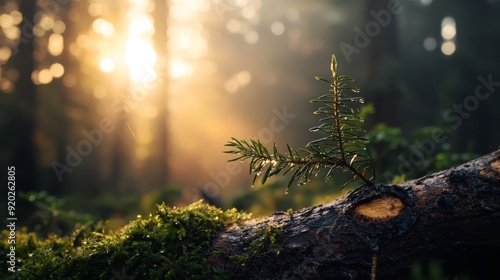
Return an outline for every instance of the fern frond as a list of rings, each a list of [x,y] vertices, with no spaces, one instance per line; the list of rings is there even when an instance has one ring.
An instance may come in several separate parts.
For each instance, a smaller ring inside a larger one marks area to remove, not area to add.
[[[354,82],[354,78],[347,76],[338,76],[337,71],[336,57],[333,54],[331,63],[332,81],[317,76],[316,79],[330,84],[330,93],[321,96],[311,101],[313,103],[319,103],[321,107],[313,113],[324,116],[320,119],[321,124],[310,129],[311,132],[319,132],[326,135],[308,143],[304,148],[298,149],[291,148],[287,143],[287,153],[280,153],[274,143],[272,153],[258,140],[250,139],[250,142],[233,138],[225,145],[234,149],[224,152],[237,155],[237,157],[229,161],[242,161],[250,159],[250,173],[254,173],[254,183],[260,175],[262,185],[271,177],[280,173],[292,173],[287,189],[295,182],[299,185],[305,184],[313,177],[317,176],[321,170],[328,169],[325,180],[330,179],[333,175],[343,171],[350,172],[353,176],[352,180],[348,181],[344,186],[353,181],[359,180],[364,185],[373,185],[374,179],[374,173],[365,149],[368,140],[362,136],[365,132],[362,128],[363,119],[359,115],[359,110],[353,104],[364,103],[364,98],[357,96],[352,96],[347,92],[359,93],[359,89],[348,84]]]

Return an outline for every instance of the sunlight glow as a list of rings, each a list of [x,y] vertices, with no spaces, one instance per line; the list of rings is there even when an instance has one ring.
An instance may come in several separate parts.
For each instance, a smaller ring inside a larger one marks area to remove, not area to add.
[[[133,83],[144,83],[151,82],[157,79],[156,67],[157,55],[153,47],[152,37],[155,31],[152,17],[148,13],[150,2],[149,0],[129,0],[130,6],[128,16],[129,20],[128,31],[128,37],[126,41],[125,53],[125,61],[129,68],[129,75]]]
[[[226,22],[226,28],[231,34],[239,35],[249,44],[256,44],[259,40],[260,36],[257,27],[260,21],[260,17],[259,12],[263,3],[259,0],[235,0],[232,4],[233,12],[237,17],[230,19]],[[278,21],[271,23],[271,32],[275,35],[282,35],[285,31],[285,26],[283,22]],[[295,20],[294,16],[297,16],[292,12],[291,18]],[[224,13],[222,10],[222,17]],[[215,7],[218,4],[214,4]]]
[[[138,35],[143,33],[145,34],[152,35],[153,32],[154,34],[154,23],[152,18],[148,15],[139,15],[131,21],[129,25],[128,30],[130,34]]]
[[[193,74],[194,70],[192,64],[189,63],[178,58],[172,58],[170,62],[169,68],[171,77],[177,79],[187,77]]]
[[[106,88],[102,86],[95,86],[93,90],[93,95],[98,99],[102,99],[106,97],[107,93]]]
[[[169,73],[172,78],[179,79],[191,76],[194,72],[194,60],[205,57],[208,52],[205,30],[202,24],[202,14],[210,10],[211,5],[210,1],[198,0],[173,0],[171,4],[169,12],[169,26],[167,34],[168,38],[168,49],[171,58],[169,64]]]
[[[150,42],[147,41],[140,37],[134,37],[129,37],[126,44],[126,55],[125,60],[127,64],[130,68],[130,76],[133,82],[150,82],[155,80],[156,78],[155,66],[157,58],[157,55],[152,46]]]
[[[88,13],[92,16],[96,17],[101,15],[102,14],[106,11],[107,11],[107,7],[104,3],[94,2],[95,3],[90,3],[90,4],[88,8]]]
[[[200,12],[205,12],[210,9],[211,1],[201,0],[183,0],[181,1],[177,0],[172,2],[170,9],[170,14],[174,19],[179,21],[188,22],[193,20],[198,17]]]
[[[99,65],[102,72],[108,73],[114,70],[115,65],[113,61],[111,59],[107,58],[101,60]]]
[[[101,18],[98,18],[93,22],[92,27],[95,32],[100,34],[105,38],[111,38],[115,33],[115,29],[112,23]]]

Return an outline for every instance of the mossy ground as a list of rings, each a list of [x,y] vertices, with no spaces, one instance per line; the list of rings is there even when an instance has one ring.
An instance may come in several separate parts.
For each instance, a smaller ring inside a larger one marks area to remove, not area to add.
[[[17,272],[7,272],[7,265],[2,266],[0,275],[1,279],[224,279],[230,277],[229,272],[221,271],[207,263],[207,258],[211,252],[209,247],[212,239],[218,231],[230,225],[250,219],[250,214],[241,213],[233,209],[224,211],[199,201],[184,208],[170,208],[163,204],[157,206],[156,214],[150,214],[148,218],[139,217],[118,232],[106,235],[100,226],[90,231],[78,230],[70,237],[51,236],[42,240],[33,233],[17,232],[16,237]],[[9,233],[5,231],[1,234],[1,255],[6,256],[10,246],[6,241]]]

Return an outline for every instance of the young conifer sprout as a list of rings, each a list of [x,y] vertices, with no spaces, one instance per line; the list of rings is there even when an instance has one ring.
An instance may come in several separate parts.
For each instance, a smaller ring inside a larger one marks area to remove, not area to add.
[[[364,98],[356,96],[351,96],[348,92],[359,93],[359,88],[350,86],[350,83],[354,82],[354,78],[337,74],[337,64],[336,57],[332,55],[331,67],[332,75],[332,81],[316,76],[316,80],[324,81],[330,84],[329,93],[310,101],[321,104],[320,108],[313,113],[323,116],[320,120],[320,125],[311,128],[310,131],[314,133],[320,133],[321,137],[308,143],[304,148],[296,149],[290,147],[287,143],[287,152],[283,153],[279,152],[275,143],[271,152],[258,140],[250,139],[249,141],[232,138],[225,146],[233,148],[224,152],[237,155],[232,161],[239,161],[250,160],[250,173],[254,173],[254,183],[259,176],[263,185],[271,177],[280,173],[285,174],[290,173],[292,174],[287,187],[286,193],[295,181],[299,186],[307,183],[313,176],[317,176],[322,170],[327,170],[325,181],[340,172],[346,171],[351,173],[353,178],[344,184],[343,187],[352,182],[359,180],[362,185],[373,185],[374,179],[374,172],[367,155],[365,146],[369,140],[361,136],[365,132],[362,128],[363,119],[359,115],[359,110],[352,104],[359,103],[364,103]]]

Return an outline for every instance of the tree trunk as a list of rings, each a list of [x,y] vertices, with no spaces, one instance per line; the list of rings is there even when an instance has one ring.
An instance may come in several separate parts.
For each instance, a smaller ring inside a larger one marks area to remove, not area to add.
[[[37,99],[35,86],[32,80],[32,76],[35,66],[35,61],[33,55],[35,48],[35,41],[33,33],[34,19],[35,13],[37,9],[36,1],[21,1],[19,9],[23,16],[23,20],[21,24],[21,36],[18,44],[17,53],[13,58],[13,65],[16,65],[19,72],[19,79],[16,84],[14,93],[17,99],[16,108],[17,112],[12,119],[8,132],[14,134],[10,136],[6,133],[4,137],[15,137],[15,142],[11,148],[13,156],[11,164],[15,167],[16,177],[16,190],[19,192],[30,192],[38,189],[37,171],[37,161],[38,157],[37,150],[35,143],[36,117]],[[26,219],[33,213],[34,209],[30,203],[20,201],[17,209],[21,209],[17,213],[19,219]]]
[[[212,255],[209,262],[222,268],[237,272],[241,279],[368,279],[375,274],[378,279],[391,278],[416,261],[432,257],[449,260],[490,259],[500,248],[500,150],[456,167],[397,185],[380,185],[360,188],[330,203],[311,207],[290,213],[277,212],[266,218],[254,220],[228,228],[219,234],[212,246],[219,254]]]
[[[168,156],[167,146],[168,140],[167,104],[168,88],[168,75],[167,71],[168,59],[168,51],[167,44],[168,40],[167,36],[168,24],[167,26],[169,12],[167,0],[161,0],[159,1],[155,1],[155,10],[153,14],[155,21],[155,32],[154,36],[155,44],[155,49],[158,56],[157,65],[157,75],[158,87],[155,89],[158,96],[159,104],[159,116],[157,120],[157,125],[156,129],[158,137],[157,147],[156,151],[158,156],[157,165],[159,177],[156,185],[162,188],[166,187],[169,178],[168,173],[168,164],[167,160]]]

